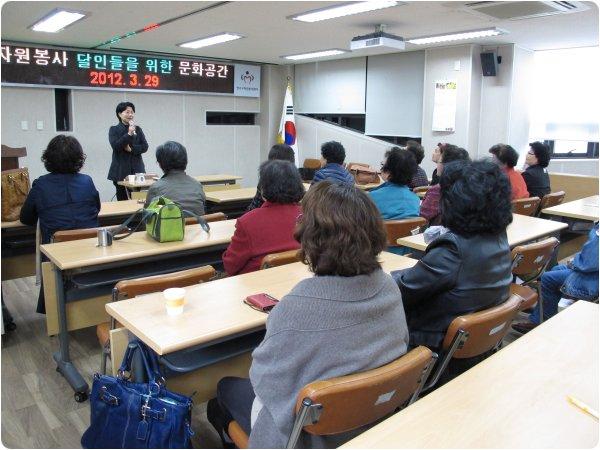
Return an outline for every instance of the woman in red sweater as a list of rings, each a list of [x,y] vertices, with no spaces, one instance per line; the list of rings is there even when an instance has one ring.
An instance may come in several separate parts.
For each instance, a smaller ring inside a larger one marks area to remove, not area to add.
[[[498,144],[491,147],[489,151],[501,165],[510,182],[511,188],[511,200],[526,198],[530,197],[527,186],[521,173],[514,169],[518,161],[519,156],[516,150],[509,145],[503,144]]]
[[[254,271],[259,269],[263,257],[268,254],[297,249],[301,246],[293,237],[293,233],[296,222],[301,213],[299,202],[302,198],[305,191],[297,168],[290,162],[278,160],[265,161],[260,167],[259,189],[265,201],[261,207],[251,210],[238,219],[236,223],[236,229],[229,246],[223,255],[224,268],[228,275],[235,275]]]

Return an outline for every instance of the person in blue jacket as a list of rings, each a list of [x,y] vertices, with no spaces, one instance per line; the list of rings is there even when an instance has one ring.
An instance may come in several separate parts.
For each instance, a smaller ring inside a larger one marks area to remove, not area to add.
[[[395,220],[414,217],[419,217],[419,212],[420,202],[418,196],[410,190],[408,186],[417,170],[417,163],[413,154],[407,150],[402,149],[398,147],[393,147],[385,153],[385,160],[382,164],[382,177],[386,182],[369,192],[371,198],[379,210],[384,220]]]
[[[322,168],[315,173],[312,183],[313,184],[326,179],[333,182],[344,183],[354,185],[354,178],[352,175],[343,165],[346,156],[344,147],[341,143],[334,141],[325,142],[321,147],[321,154],[326,163]]]
[[[599,291],[599,226],[597,221],[589,233],[588,239],[579,253],[565,265],[561,264],[556,266],[551,270],[544,273],[541,278],[541,297],[543,304],[544,321],[557,314],[559,301],[563,297],[592,301],[598,299]],[[536,327],[540,322],[539,303],[529,317],[529,322],[518,323],[512,327],[523,334]]]
[[[38,178],[34,181],[20,212],[20,221],[26,225],[35,226],[39,218],[42,244],[50,243],[52,236],[56,231],[73,229],[98,227],[98,214],[101,206],[98,192],[90,176],[79,173],[84,163],[86,157],[80,144],[75,137],[64,135],[58,135],[51,140],[42,155],[41,159],[46,169],[49,173]],[[40,293],[37,311],[44,314],[43,287]]]

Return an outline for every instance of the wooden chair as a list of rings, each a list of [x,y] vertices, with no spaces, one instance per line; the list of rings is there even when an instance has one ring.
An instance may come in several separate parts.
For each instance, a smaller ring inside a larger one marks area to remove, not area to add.
[[[422,196],[429,190],[431,186],[429,185],[425,185],[427,186],[423,186],[415,187],[413,190],[414,193],[421,197]]]
[[[112,297],[111,301],[117,301],[126,298],[132,298],[139,295],[161,291],[168,288],[189,286],[200,283],[209,281],[215,274],[215,269],[211,266],[204,266],[196,268],[185,270],[164,275],[159,275],[128,280],[119,281],[112,290]],[[115,322],[113,317],[110,322],[105,322],[97,325],[96,332],[98,340],[102,348],[101,371],[104,375],[106,372],[106,367],[107,357],[111,355],[110,342],[110,330],[120,325]]]
[[[317,159],[306,158],[303,163],[303,168],[308,169],[317,170],[321,168],[321,160]]]
[[[554,193],[546,194],[541,200],[537,215],[540,216],[542,210],[554,206],[556,206],[563,203],[566,194],[565,191],[559,191]]]
[[[64,230],[55,232],[52,238],[52,242],[55,243],[64,242],[83,239],[93,238],[97,237],[97,233],[99,229],[106,228],[104,227],[94,227],[96,228],[91,228],[68,230]],[[124,229],[117,234],[121,234],[129,232],[129,229]],[[110,229],[117,227],[106,227]]]
[[[298,254],[299,250],[290,250],[282,252],[271,254],[266,255],[262,260],[260,270],[266,269],[279,266],[288,264],[300,261]]]
[[[512,271],[514,278],[518,277],[524,281],[520,284],[514,283],[511,284],[511,293],[519,295],[524,300],[521,306],[521,310],[529,309],[535,305],[539,297],[539,281],[551,260],[559,244],[558,239],[552,237],[541,241],[515,247],[512,251]],[[543,322],[543,305],[540,301],[540,322]]]
[[[215,222],[220,221],[227,220],[227,215],[222,212],[215,212],[217,213],[206,214],[202,216],[206,221],[207,222]],[[194,217],[188,217],[186,218],[185,219],[185,225],[190,225],[197,224],[198,220]]]
[[[533,216],[537,213],[540,202],[539,197],[529,197],[531,198],[518,199],[511,201],[512,205],[513,213],[528,216]]]
[[[330,435],[350,431],[373,423],[404,406],[416,401],[437,356],[425,347],[420,346],[390,363],[378,368],[355,374],[309,383],[298,393],[295,410],[295,421],[286,448],[294,448],[302,431],[315,435]],[[228,434],[238,448],[247,448],[248,438],[237,422],[233,421],[228,425]]]
[[[388,246],[393,247],[402,247],[396,242],[400,238],[421,233],[427,224],[427,219],[420,217],[416,217],[414,218],[410,218],[398,220],[388,220],[384,221],[388,242]]]
[[[475,357],[483,354],[498,347],[509,330],[513,319],[517,315],[522,300],[519,296],[511,295],[508,300],[497,306],[477,312],[456,317],[448,327],[442,346],[443,352],[425,389],[429,390],[436,385],[449,363],[454,358],[462,359]]]
[[[348,170],[354,165],[364,167],[370,167],[370,165],[366,163],[352,162],[348,162],[345,166]]]

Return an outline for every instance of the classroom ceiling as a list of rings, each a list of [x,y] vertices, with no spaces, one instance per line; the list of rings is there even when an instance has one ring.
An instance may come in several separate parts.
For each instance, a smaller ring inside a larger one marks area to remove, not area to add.
[[[351,37],[372,33],[378,24],[386,24],[386,32],[408,38],[457,31],[464,31],[494,26],[507,30],[509,34],[456,43],[470,42],[488,45],[512,43],[533,50],[541,50],[576,47],[597,46],[599,42],[597,6],[591,2],[585,2],[589,9],[582,12],[519,20],[499,20],[482,18],[460,9],[466,2],[407,2],[388,9],[314,23],[298,22],[285,18],[290,15],[336,4],[330,1],[293,1],[269,2],[247,1],[228,2],[154,1],[10,1],[1,7],[1,40],[29,43],[104,49],[136,50],[265,63],[287,64],[280,56],[332,48],[349,49]],[[56,7],[87,12],[89,16],[58,33],[33,32],[29,27]],[[216,34],[225,31],[243,34],[245,38],[230,42],[194,50],[177,47],[178,43]],[[112,45],[98,46],[114,37],[184,15],[186,16],[158,28],[123,39]],[[406,51],[417,50],[436,45],[420,46],[406,43]],[[347,58],[366,54],[353,52],[327,59]],[[368,55],[390,52],[370,49]]]

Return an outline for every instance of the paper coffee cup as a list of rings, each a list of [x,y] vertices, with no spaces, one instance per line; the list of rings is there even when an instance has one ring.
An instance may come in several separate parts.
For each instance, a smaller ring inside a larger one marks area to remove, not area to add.
[[[165,299],[165,303],[168,315],[178,315],[182,313],[184,308],[185,300],[185,289],[181,288],[170,288],[163,291],[163,294]]]
[[[134,183],[135,181],[135,175],[128,175],[127,180],[130,183]]]

